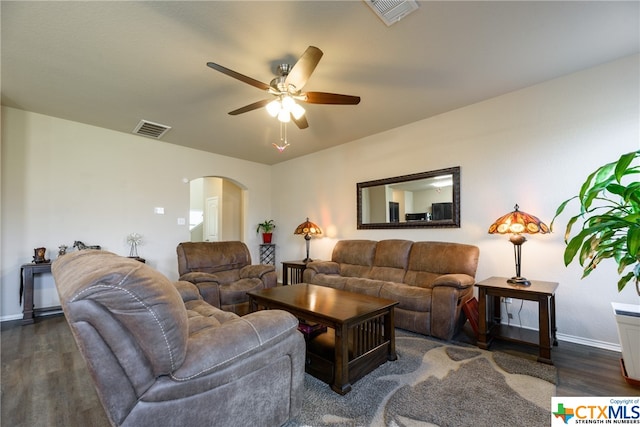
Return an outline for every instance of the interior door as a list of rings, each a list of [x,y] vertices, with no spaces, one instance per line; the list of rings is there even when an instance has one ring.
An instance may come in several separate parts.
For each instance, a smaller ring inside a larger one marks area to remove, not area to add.
[[[205,220],[205,226],[204,235],[205,241],[215,242],[219,241],[220,237],[220,232],[219,234],[220,226],[219,222],[220,218],[219,203],[219,199],[218,195],[213,197],[209,197],[206,199]]]

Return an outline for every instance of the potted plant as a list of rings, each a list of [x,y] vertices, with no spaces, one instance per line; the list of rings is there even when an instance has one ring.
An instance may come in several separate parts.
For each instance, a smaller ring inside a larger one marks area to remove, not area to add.
[[[565,239],[564,264],[569,265],[576,257],[583,268],[583,278],[589,275],[603,259],[613,258],[618,266],[619,279],[617,286],[619,293],[630,281],[635,283],[636,292],[640,295],[640,181],[633,175],[640,174],[640,165],[636,162],[640,157],[640,150],[624,154],[616,161],[602,166],[592,173],[582,185],[579,194],[563,202],[558,208],[550,226],[573,200],[577,200],[579,207],[579,213],[571,218],[566,226]],[[629,383],[640,384],[640,309],[640,305],[612,303],[618,325],[623,357],[622,364],[623,374]],[[578,220],[582,220],[582,228],[572,237],[572,229]]]
[[[261,229],[263,233],[262,235],[264,244],[270,244],[272,240],[272,232],[273,230],[276,226],[273,220],[266,220],[263,222],[258,224],[256,231],[258,233],[259,233]]]

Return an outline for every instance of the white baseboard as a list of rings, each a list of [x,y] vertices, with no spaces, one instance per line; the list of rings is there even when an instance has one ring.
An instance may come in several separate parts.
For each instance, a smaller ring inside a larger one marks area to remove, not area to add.
[[[23,318],[23,314],[14,314],[16,315],[1,316],[0,318],[0,322],[19,320]],[[43,313],[38,315],[38,318],[43,317],[62,314],[64,312],[61,310],[55,310],[57,311],[52,311]]]
[[[620,344],[601,341],[575,336],[558,333],[557,332],[556,337],[559,341],[564,341],[587,346],[592,347],[599,348],[612,351],[621,352],[621,348]],[[523,326],[521,328],[530,330],[535,331],[539,330],[534,328]],[[502,323],[506,325],[507,323],[503,321]]]
[[[621,347],[619,344],[593,340],[586,338],[562,334],[557,334],[557,339],[560,341],[564,341],[578,344],[587,346],[594,347],[617,352],[621,352]]]

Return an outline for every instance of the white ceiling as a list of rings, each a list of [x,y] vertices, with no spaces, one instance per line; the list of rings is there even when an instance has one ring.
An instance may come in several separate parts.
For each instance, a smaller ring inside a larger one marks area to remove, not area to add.
[[[3,105],[130,133],[142,118],[173,127],[160,141],[267,164],[273,164],[358,139],[628,55],[640,52],[639,1],[604,1],[420,2],[419,9],[389,28],[361,1],[235,1],[57,2],[1,1],[1,68]],[[358,106],[306,105],[309,128],[301,131],[292,124],[287,128],[290,146],[281,154],[271,146],[280,139],[279,123],[262,109],[231,117],[227,112],[267,97],[260,90],[206,67],[209,60],[263,82],[271,81],[280,62],[293,64],[310,44],[321,48],[325,54],[304,89],[361,96],[362,100]]]

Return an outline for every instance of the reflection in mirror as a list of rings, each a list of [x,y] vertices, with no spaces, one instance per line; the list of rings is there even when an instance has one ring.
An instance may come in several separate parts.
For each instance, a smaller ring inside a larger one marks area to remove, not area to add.
[[[357,183],[357,229],[418,228],[437,228],[460,227],[460,167],[444,169],[396,177]]]
[[[192,242],[242,240],[243,207],[242,196],[243,189],[229,179],[218,177],[205,177],[192,180],[190,184],[190,219],[189,226]]]

